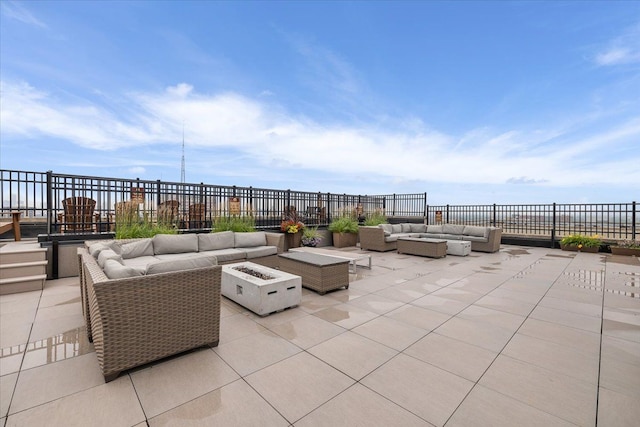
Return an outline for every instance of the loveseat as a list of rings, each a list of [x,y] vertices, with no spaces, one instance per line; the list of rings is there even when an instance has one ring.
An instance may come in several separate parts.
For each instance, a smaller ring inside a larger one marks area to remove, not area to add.
[[[105,382],[115,379],[122,371],[200,346],[217,346],[219,339],[221,284],[221,263],[249,261],[271,266],[284,248],[284,234],[263,232],[247,233],[220,232],[203,234],[159,235],[149,239],[85,241],[85,247],[78,249],[79,270],[82,306],[89,338],[94,344]]]
[[[453,224],[431,225],[408,223],[402,224],[381,224],[377,226],[363,226],[359,227],[360,248],[363,250],[388,251],[397,249],[397,240],[401,237],[429,238],[447,240],[460,240],[471,241],[471,251],[490,252],[499,251],[502,229],[494,227],[487,227]]]

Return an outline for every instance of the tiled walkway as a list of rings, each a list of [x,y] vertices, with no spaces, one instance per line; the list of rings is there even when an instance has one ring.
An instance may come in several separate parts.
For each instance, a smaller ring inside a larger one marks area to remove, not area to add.
[[[118,379],[105,385],[91,344],[86,341],[77,278],[48,281],[44,291],[1,296],[0,425],[17,426],[429,426],[640,426],[640,263],[637,258],[566,252],[551,249],[504,246],[499,253],[431,259],[389,253],[373,253],[373,270],[358,269],[358,277],[353,276],[350,288],[320,296],[304,289],[301,306],[261,318],[224,299],[219,347],[201,349],[122,374]]]

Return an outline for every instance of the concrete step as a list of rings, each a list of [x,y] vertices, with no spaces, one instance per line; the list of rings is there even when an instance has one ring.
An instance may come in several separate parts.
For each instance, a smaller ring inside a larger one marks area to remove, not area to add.
[[[33,291],[40,291],[43,289],[46,278],[46,273],[41,275],[29,276],[17,278],[0,279],[0,295],[12,294],[15,293]]]
[[[26,243],[18,242],[10,243],[0,247],[0,264],[11,264],[41,261],[45,261],[47,258],[47,248],[41,248],[37,242]]]
[[[37,261],[6,264],[0,264],[0,279],[18,278],[21,277],[38,276],[44,274],[46,275],[48,262],[45,260],[43,261]]]

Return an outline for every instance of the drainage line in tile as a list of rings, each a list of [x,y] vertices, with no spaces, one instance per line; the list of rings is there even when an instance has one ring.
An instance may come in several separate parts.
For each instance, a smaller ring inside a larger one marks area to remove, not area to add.
[[[602,290],[601,313],[600,338],[599,347],[599,352],[598,375],[597,382],[596,399],[596,403],[595,426],[597,427],[598,423],[599,401],[600,384],[602,364],[602,347],[603,335],[604,313],[604,300],[606,292],[607,264],[605,257],[604,268],[604,272],[602,282]]]

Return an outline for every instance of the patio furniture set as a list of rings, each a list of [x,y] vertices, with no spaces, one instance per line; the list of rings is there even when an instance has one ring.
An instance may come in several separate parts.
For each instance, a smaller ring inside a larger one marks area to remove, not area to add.
[[[493,252],[499,251],[502,229],[494,227],[484,227],[452,224],[434,225],[408,223],[406,224],[382,224],[378,226],[364,226],[359,229],[360,246],[362,250],[387,251],[396,250],[401,253],[432,257],[440,257],[448,254],[462,256],[468,255],[470,251]]]
[[[356,262],[365,256],[346,257],[298,251],[284,252],[284,235],[280,233],[257,232],[249,233],[222,232],[201,234],[157,235],[153,238],[87,242],[78,252],[82,307],[89,339],[94,343],[100,367],[106,382],[114,380],[122,371],[195,348],[207,345],[218,346],[220,321],[220,295],[225,296],[262,316],[300,304],[302,285],[321,294],[336,289],[349,287],[350,264],[356,269]],[[433,257],[446,256],[448,240],[398,235],[395,242],[398,252]],[[472,246],[459,239],[453,250],[469,250]]]

